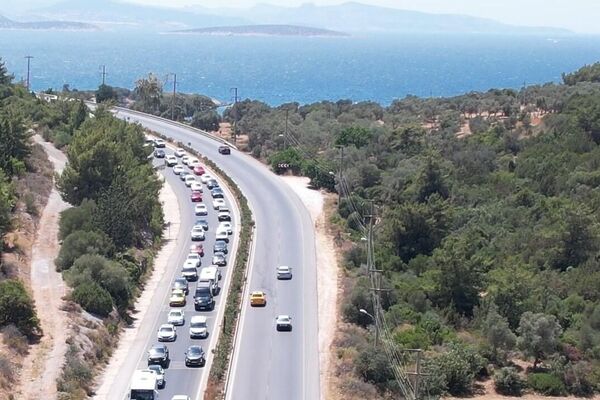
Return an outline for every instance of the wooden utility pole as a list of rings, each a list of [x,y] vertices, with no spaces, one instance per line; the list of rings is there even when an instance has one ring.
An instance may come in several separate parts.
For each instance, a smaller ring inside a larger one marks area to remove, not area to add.
[[[29,55],[24,57],[27,59],[27,76],[26,85],[28,92],[30,89],[30,69],[31,59],[35,58],[34,57]]]

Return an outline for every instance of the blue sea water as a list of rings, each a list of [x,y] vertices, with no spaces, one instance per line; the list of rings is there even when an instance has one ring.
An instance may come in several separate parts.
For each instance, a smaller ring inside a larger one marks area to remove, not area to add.
[[[26,55],[32,55],[32,88],[38,90],[52,87],[59,89],[65,84],[81,89],[94,89],[100,82],[100,65],[106,65],[109,85],[132,88],[136,79],[154,71],[162,80],[170,72],[178,73],[179,91],[206,94],[225,101],[231,100],[230,88],[237,87],[241,98],[257,99],[275,105],[291,101],[305,103],[323,100],[351,99],[355,101],[371,100],[386,104],[410,94],[421,96],[448,96],[494,88],[518,88],[525,84],[559,82],[562,73],[600,60],[600,36],[570,36],[557,38],[517,36],[414,35],[394,36],[358,36],[345,38],[262,37],[200,36],[105,32],[62,32],[0,31],[0,55],[18,80],[26,75]]]

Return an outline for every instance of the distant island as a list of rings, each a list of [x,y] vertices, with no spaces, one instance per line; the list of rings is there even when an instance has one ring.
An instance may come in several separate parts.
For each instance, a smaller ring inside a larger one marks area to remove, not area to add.
[[[320,28],[292,25],[254,25],[224,26],[181,30],[169,32],[169,33],[180,34],[217,35],[246,36],[291,36],[314,37],[349,37],[347,33]]]
[[[65,21],[46,21],[24,22],[17,22],[2,16],[0,16],[0,30],[66,30],[89,31],[100,30],[97,26],[88,23]]]

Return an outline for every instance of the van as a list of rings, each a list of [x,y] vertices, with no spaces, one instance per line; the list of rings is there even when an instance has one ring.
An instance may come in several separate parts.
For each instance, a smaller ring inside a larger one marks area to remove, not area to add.
[[[199,278],[199,282],[207,284],[211,288],[211,292],[213,296],[217,295],[219,291],[219,287],[218,283],[220,272],[216,266],[212,266],[210,267],[206,267],[201,269]]]
[[[190,338],[204,338],[208,337],[207,316],[202,316],[196,315],[191,318],[190,323],[189,334],[190,332]]]

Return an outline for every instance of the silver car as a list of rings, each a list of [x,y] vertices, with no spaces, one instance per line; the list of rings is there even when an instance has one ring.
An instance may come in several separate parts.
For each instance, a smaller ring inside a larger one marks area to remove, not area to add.
[[[157,338],[159,342],[168,341],[175,341],[177,337],[176,329],[174,325],[172,324],[164,324],[160,326],[160,327],[157,334]]]
[[[168,323],[173,325],[176,326],[180,326],[184,325],[185,321],[185,315],[183,310],[177,309],[171,309],[168,315]]]
[[[292,271],[291,267],[287,266],[278,266],[277,269],[277,279],[280,280],[288,280],[292,279]]]

